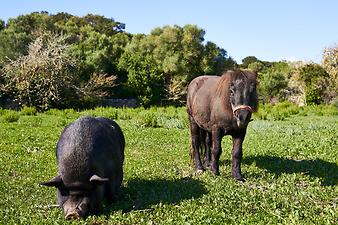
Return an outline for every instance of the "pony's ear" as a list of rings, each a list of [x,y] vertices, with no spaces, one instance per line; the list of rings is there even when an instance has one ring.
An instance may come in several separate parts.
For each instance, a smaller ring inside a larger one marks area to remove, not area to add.
[[[42,182],[38,184],[51,187],[57,187],[61,186],[63,182],[61,176],[57,176],[55,177],[50,180],[46,182]]]

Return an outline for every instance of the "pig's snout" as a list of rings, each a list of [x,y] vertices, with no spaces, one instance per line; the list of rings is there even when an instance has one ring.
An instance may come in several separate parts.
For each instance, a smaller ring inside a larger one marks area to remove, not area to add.
[[[70,211],[72,212],[67,212],[65,216],[65,219],[68,220],[75,219],[79,219],[80,217],[79,213],[78,213],[75,211]]]
[[[72,219],[76,219],[85,218],[88,214],[89,213],[88,208],[88,204],[84,203],[80,204],[78,204],[78,206],[74,208],[71,208],[65,209],[65,219],[69,220]]]

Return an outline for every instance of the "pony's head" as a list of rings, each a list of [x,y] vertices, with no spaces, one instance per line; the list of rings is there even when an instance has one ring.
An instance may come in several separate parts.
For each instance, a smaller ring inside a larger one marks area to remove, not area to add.
[[[236,120],[237,126],[241,128],[247,126],[251,119],[252,114],[257,108],[256,82],[256,74],[250,71],[237,70],[229,72],[233,75],[229,85],[229,99],[233,114]]]

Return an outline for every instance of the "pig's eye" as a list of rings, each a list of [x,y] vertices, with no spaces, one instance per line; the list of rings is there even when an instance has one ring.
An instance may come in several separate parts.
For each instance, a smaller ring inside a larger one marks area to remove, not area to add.
[[[60,192],[62,196],[68,196],[69,195],[69,191],[65,189],[59,189]]]
[[[75,195],[77,199],[81,199],[84,198],[84,194],[82,193],[79,193],[75,194]]]

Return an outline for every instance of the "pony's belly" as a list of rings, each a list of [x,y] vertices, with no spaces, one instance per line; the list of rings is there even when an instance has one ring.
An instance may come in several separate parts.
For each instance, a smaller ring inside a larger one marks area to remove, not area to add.
[[[206,120],[205,118],[199,117],[198,116],[194,118],[198,126],[203,129],[207,131],[210,131],[211,133],[211,129],[213,125],[211,122],[210,124],[210,120]]]

